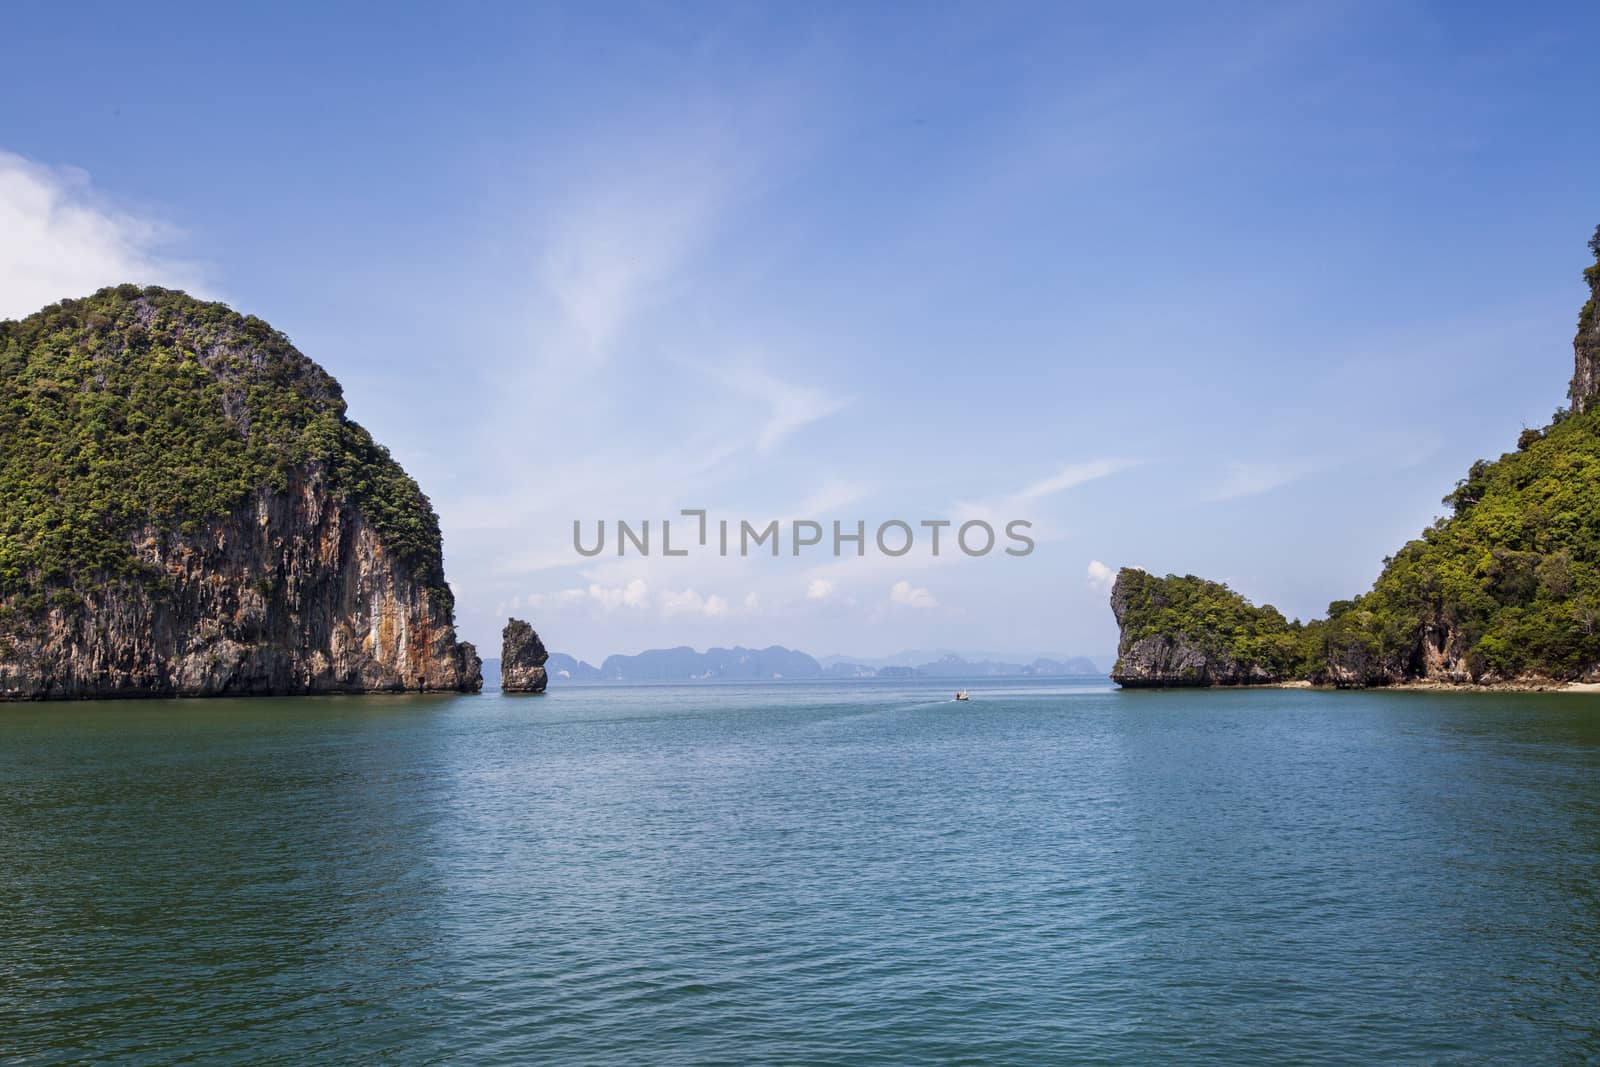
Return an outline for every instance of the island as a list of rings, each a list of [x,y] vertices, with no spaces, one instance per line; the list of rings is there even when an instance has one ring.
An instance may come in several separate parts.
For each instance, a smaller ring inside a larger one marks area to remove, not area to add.
[[[1288,620],[1271,605],[1257,606],[1227,586],[1192,576],[1158,576],[1123,567],[1112,588],[1111,605],[1121,633],[1113,680],[1127,688],[1299,683],[1350,688],[1412,684],[1543,688],[1547,686],[1600,681],[1600,335],[1600,236],[1598,229],[1588,246],[1596,261],[1583,272],[1590,294],[1579,315],[1568,404],[1556,411],[1548,427],[1521,431],[1514,450],[1495,460],[1478,460],[1443,501],[1450,511],[1389,558],[1369,592],[1330,604],[1325,620]]]
[[[262,320],[173,290],[124,285],[53,305],[0,326],[0,638],[0,700],[479,690],[482,676],[475,648],[455,637],[452,592],[445,581],[439,520],[419,486],[366,430],[348,418],[340,384]]]

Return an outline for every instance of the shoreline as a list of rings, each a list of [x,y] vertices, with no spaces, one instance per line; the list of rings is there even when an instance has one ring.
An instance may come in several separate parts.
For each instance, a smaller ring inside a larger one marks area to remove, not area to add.
[[[1562,682],[1554,680],[1519,680],[1483,683],[1421,680],[1378,686],[1344,687],[1313,683],[1303,679],[1264,684],[1261,688],[1296,689],[1327,691],[1515,692],[1533,692],[1600,693],[1600,682]]]

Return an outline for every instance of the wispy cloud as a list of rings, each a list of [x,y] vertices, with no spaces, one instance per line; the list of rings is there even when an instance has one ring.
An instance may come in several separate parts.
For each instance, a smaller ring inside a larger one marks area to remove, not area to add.
[[[1328,468],[1331,464],[1321,460],[1277,461],[1255,461],[1231,464],[1222,478],[1203,499],[1208,502],[1216,502],[1262,494],[1292,483]]]
[[[836,588],[836,583],[831,580],[820,578],[814,578],[809,581],[806,591],[806,598],[810,600],[825,600],[833,594]]]
[[[768,453],[791,434],[812,423],[838,412],[852,402],[852,397],[835,395],[819,387],[803,385],[781,379],[770,373],[753,367],[743,366],[720,371],[717,377],[733,390],[764,409],[755,442],[757,450],[762,453]]]
[[[738,92],[708,92],[699,84],[630,112],[565,146],[564,165],[538,177],[546,181],[535,281],[539,295],[553,300],[570,344],[552,352],[562,370],[571,370],[574,357],[595,366],[609,361],[649,311],[695,295],[706,250],[761,194],[805,138],[790,135],[817,94],[802,80],[773,69],[747,81]]]
[[[0,318],[19,317],[64,298],[82,296],[104,286],[126,282],[166,285],[203,293],[202,273],[195,264],[170,256],[166,251],[180,235],[172,225],[112,207],[96,192],[87,173],[75,168],[46,166],[0,150],[0,280]]]
[[[876,488],[866,482],[829,480],[803,500],[795,516],[810,518],[830,515],[843,508],[872,496]]]
[[[1025,486],[1013,495],[1013,499],[1020,501],[1037,500],[1119,472],[1138,465],[1138,461],[1119,459],[1099,459],[1090,461],[1068,464],[1053,475]]]
[[[1031,509],[1047,498],[1093,481],[1102,479],[1141,465],[1144,461],[1119,458],[1101,458],[1066,464],[1054,474],[1009,493],[980,501],[958,501],[954,508],[954,515],[961,520],[982,519],[998,530],[1014,518],[1031,518]],[[1052,538],[1049,532],[1036,530],[1033,535],[1036,540]]]
[[[1088,583],[1091,588],[1101,591],[1109,591],[1115,580],[1115,570],[1099,560],[1091,560],[1088,564],[1086,570]]]
[[[716,221],[716,205],[726,197],[731,174],[708,153],[663,153],[647,159],[607,185],[590,189],[561,216],[543,253],[538,281],[555,299],[580,354],[593,361],[604,361],[634,318],[670,287],[677,272],[701,245]]]

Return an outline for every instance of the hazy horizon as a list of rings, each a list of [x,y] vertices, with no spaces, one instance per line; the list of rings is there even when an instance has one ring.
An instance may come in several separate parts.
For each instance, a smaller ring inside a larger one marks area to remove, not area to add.
[[[635,656],[648,652],[687,647],[698,653],[703,653],[715,648],[733,649],[742,647],[754,650],[779,647],[809,655],[824,666],[836,662],[848,662],[866,666],[897,665],[916,665],[935,661],[943,655],[954,654],[970,662],[992,662],[1013,663],[1025,666],[1039,659],[1068,660],[1079,658],[1110,661],[1115,658],[1115,650],[1096,652],[1016,652],[968,651],[946,648],[921,650],[905,649],[889,654],[818,653],[811,649],[776,643],[757,646],[735,641],[727,644],[699,646],[687,645],[650,646],[630,650],[614,649],[597,656],[581,655],[564,648],[548,647],[550,654],[564,654],[597,667],[610,655]],[[498,647],[487,652],[480,648],[480,656],[486,661],[497,660],[499,655]],[[914,663],[905,661],[926,655]]]

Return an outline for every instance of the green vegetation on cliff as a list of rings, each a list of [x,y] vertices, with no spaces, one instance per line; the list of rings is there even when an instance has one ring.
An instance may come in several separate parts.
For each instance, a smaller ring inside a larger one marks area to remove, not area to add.
[[[447,611],[450,595],[443,578],[438,519],[420,488],[363,428],[347,419],[339,384],[263,321],[175,291],[126,285],[50,306],[22,320],[0,322],[0,566],[0,597],[96,584],[112,577],[140,577],[129,536],[147,522],[188,532],[241,506],[258,487],[286,487],[292,471],[314,461],[324,465],[329,484],[361,511],[388,549],[407,562]]]
[[[1288,621],[1272,606],[1257,607],[1226,586],[1190,576],[1163,578],[1124,569],[1118,583],[1127,606],[1122,621],[1122,645],[1163,634],[1176,636],[1210,656],[1228,658],[1275,675],[1346,684],[1381,684],[1427,676],[1429,649],[1452,676],[1507,679],[1528,675],[1571,680],[1600,665],[1600,410],[1562,418],[1542,432],[1523,436],[1524,447],[1495,461],[1479,461],[1446,501],[1456,513],[1440,519],[1388,560],[1371,590],[1358,598],[1331,603],[1327,619],[1304,624]]]
[[[1541,433],[1523,436],[1524,447],[1493,462],[1479,461],[1446,500],[1454,510],[1389,559],[1371,591],[1355,600],[1332,603],[1323,636],[1326,652],[1338,661],[1372,664],[1389,674],[1419,673],[1419,635],[1428,626],[1452,637],[1472,677],[1488,674],[1504,678],[1530,673],[1568,679],[1600,661],[1600,411],[1562,418]]]
[[[1302,628],[1298,621],[1291,623],[1272,605],[1256,606],[1226,585],[1189,575],[1159,577],[1134,568],[1125,568],[1118,576],[1116,597],[1122,633],[1120,653],[1147,638],[1181,634],[1188,644],[1211,659],[1234,661],[1246,674],[1253,667],[1275,676],[1288,676],[1298,668],[1302,654]]]

